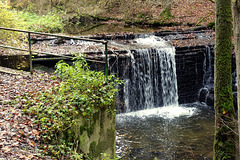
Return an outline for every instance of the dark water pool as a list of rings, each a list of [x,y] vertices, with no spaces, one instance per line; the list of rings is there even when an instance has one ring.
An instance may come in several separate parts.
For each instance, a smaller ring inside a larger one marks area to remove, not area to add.
[[[181,160],[186,160],[190,159],[199,160],[208,160],[212,159],[213,154],[214,118],[214,113],[205,106],[197,103],[183,105],[182,107],[171,107],[146,110],[143,111],[117,115],[117,138],[116,142],[117,146],[117,154],[123,159],[130,160],[134,159],[145,160],[157,159],[162,160],[168,160],[172,159]]]

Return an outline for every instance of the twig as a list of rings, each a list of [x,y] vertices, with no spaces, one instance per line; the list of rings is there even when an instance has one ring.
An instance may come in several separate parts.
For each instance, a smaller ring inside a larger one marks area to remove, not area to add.
[[[222,124],[225,126],[238,136],[239,134],[231,128],[225,123],[223,119],[220,120],[222,120]]]
[[[80,149],[79,148],[80,152],[82,152],[84,156],[84,157],[88,159],[89,160],[93,160],[89,157],[88,156],[88,155]]]
[[[215,12],[213,11],[212,11],[206,16],[201,18],[195,25],[196,26],[200,24],[198,23],[200,23],[206,18],[210,16]]]

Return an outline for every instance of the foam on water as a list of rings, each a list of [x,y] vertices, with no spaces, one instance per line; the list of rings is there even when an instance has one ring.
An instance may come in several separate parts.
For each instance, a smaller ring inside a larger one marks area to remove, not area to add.
[[[145,118],[158,117],[166,119],[172,119],[177,118],[182,116],[191,117],[191,116],[196,114],[198,109],[194,107],[187,107],[174,105],[170,105],[170,106],[161,107],[148,109],[125,113],[119,114],[117,116],[117,121],[120,122],[134,118],[145,119]]]

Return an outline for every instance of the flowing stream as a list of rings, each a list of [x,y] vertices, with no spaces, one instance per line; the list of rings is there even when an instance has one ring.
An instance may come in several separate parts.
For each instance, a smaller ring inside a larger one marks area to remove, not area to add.
[[[119,114],[117,117],[117,135],[116,139],[117,153],[122,159],[133,160],[131,159],[146,160],[152,160],[156,158],[160,160],[188,160],[192,159],[197,160],[208,160],[212,159],[213,153],[214,118],[214,114],[196,102],[192,104],[187,104],[181,107],[166,107],[134,112],[123,114],[125,115]],[[197,111],[193,110],[186,111],[183,107],[197,109]]]
[[[137,49],[133,52],[129,51],[129,55],[131,60],[131,69],[128,74],[124,78],[125,85],[123,90],[126,113],[117,114],[117,154],[124,159],[161,159],[212,159],[212,150],[214,118],[213,113],[209,112],[206,106],[196,103],[181,105],[178,104],[178,96],[176,70],[175,57],[175,48],[169,45],[160,38],[153,36],[141,38],[136,39],[137,44],[148,49]]]

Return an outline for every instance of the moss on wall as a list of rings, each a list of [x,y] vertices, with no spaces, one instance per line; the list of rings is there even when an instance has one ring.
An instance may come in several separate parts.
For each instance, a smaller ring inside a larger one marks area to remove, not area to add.
[[[87,120],[82,118],[81,116],[77,117],[79,123],[75,126],[72,128],[72,132],[64,136],[70,140],[78,139],[79,143],[79,147],[78,148],[79,152],[83,152],[93,159],[96,160],[100,159],[102,153],[106,153],[108,155],[112,158],[116,157],[115,156],[115,147],[116,127],[115,114],[109,116],[106,111],[105,109],[102,109],[97,112],[93,114],[91,120]],[[113,109],[116,107],[112,107]]]

